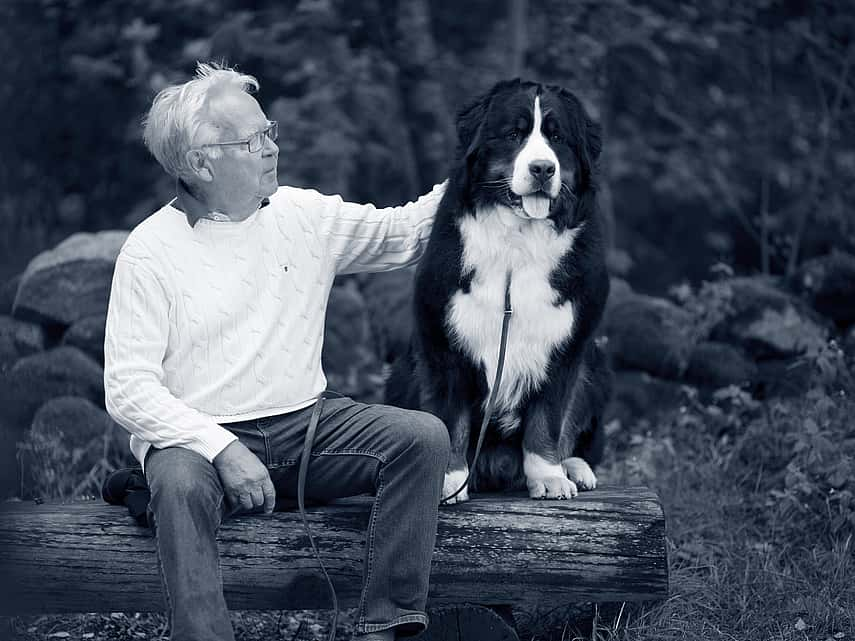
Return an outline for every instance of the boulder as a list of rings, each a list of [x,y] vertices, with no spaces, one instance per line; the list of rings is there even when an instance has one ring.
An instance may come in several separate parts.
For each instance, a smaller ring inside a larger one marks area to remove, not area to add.
[[[13,315],[18,318],[46,324],[70,325],[85,317],[106,313],[115,260],[128,234],[123,231],[104,231],[96,233],[78,233],[71,236],[52,249],[41,253],[30,262],[22,276],[13,305]]]
[[[376,353],[382,362],[390,363],[407,351],[413,328],[412,306],[413,284],[415,268],[409,268],[367,275],[365,275],[362,288],[370,320]]]
[[[104,361],[104,347],[106,320],[106,314],[98,314],[80,319],[70,326],[63,336],[62,344],[77,347],[102,365]]]
[[[755,395],[759,398],[768,398],[777,397],[796,398],[803,397],[810,387],[814,377],[813,364],[806,359],[769,359],[757,363],[758,372],[754,388]]]
[[[611,398],[604,415],[604,424],[617,419],[622,425],[627,426],[642,418],[653,421],[658,416],[679,407],[684,401],[683,386],[679,383],[654,377],[645,372],[623,370],[615,371]]]
[[[805,261],[800,268],[793,282],[794,288],[803,295],[817,311],[843,327],[855,324],[855,255],[833,249],[830,254]]]
[[[658,377],[676,379],[682,377],[688,365],[695,341],[692,330],[693,320],[690,314],[667,300],[651,296],[626,292],[617,294],[616,301],[610,304],[601,329],[608,337],[608,349],[616,364],[645,371]]]
[[[42,327],[36,324],[18,320],[6,315],[0,315],[0,371],[4,370],[9,367],[20,358],[41,351],[45,348],[45,335]]]
[[[712,339],[737,345],[756,359],[786,358],[817,350],[826,343],[829,333],[822,320],[800,300],[778,288],[771,279],[762,277],[744,277],[731,279],[730,284],[732,289],[731,310],[711,331]]]
[[[356,397],[365,402],[379,399],[380,373],[381,366],[373,349],[371,331],[366,304],[353,278],[333,287],[330,296],[325,328],[324,345],[322,357],[323,366],[331,389]]]
[[[728,344],[711,341],[702,341],[696,345],[691,355],[688,367],[685,374],[686,380],[696,385],[715,388],[754,382],[759,374],[756,364],[745,355],[740,349]]]
[[[8,280],[0,286],[0,314],[7,315],[11,315],[14,301],[21,278],[23,274],[18,274]]]
[[[35,411],[48,400],[61,396],[80,396],[102,406],[104,402],[103,369],[99,364],[76,347],[61,346],[56,348],[34,354],[20,359],[6,372],[7,383],[0,392],[0,412],[5,412],[16,424],[29,423]]]
[[[110,418],[106,412],[88,400],[80,397],[66,396],[49,400],[36,411],[30,428],[20,446],[25,496],[43,496],[71,498],[85,494],[96,494],[108,471],[131,463],[128,433]]]

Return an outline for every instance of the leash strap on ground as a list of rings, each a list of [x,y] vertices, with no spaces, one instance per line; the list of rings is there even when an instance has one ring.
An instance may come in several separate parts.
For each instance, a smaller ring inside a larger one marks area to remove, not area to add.
[[[462,485],[451,495],[442,499],[440,504],[446,504],[455,497],[467,487],[477,462],[489,422],[492,416],[498,389],[501,382],[506,350],[510,318],[513,314],[510,291],[511,283],[511,274],[510,269],[506,274],[505,299],[505,308],[503,312],[503,318],[496,375],[482,421],[477,442],[475,453],[466,478]]]
[[[326,568],[322,560],[309,526],[305,511],[305,488],[311,452],[325,397],[323,391],[317,398],[307,429],[298,472],[297,496],[299,511],[306,533],[314,554],[321,568],[325,578],[331,595],[333,614],[328,639],[330,641],[334,641],[336,632],[339,609],[336,591]]]

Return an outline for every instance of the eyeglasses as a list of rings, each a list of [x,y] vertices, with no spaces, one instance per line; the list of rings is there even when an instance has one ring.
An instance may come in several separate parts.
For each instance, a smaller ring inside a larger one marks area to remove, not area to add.
[[[245,145],[249,153],[255,153],[261,150],[265,143],[265,137],[275,142],[278,137],[278,121],[268,121],[268,126],[263,130],[255,133],[243,140],[217,142],[203,144],[202,147],[212,146]]]

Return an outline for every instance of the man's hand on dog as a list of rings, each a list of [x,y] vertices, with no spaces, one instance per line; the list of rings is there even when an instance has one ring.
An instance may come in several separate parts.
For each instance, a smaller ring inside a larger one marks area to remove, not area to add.
[[[262,507],[266,514],[272,513],[275,503],[276,493],[267,469],[258,458],[241,441],[235,440],[214,458],[213,463],[221,479],[225,494],[233,513],[239,511],[250,511]]]

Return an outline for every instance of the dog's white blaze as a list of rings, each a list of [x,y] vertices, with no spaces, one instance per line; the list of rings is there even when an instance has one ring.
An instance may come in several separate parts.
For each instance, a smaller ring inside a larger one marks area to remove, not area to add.
[[[549,276],[572,246],[579,228],[558,233],[549,220],[522,220],[504,207],[477,212],[475,217],[464,217],[459,224],[463,242],[463,270],[475,269],[469,293],[458,292],[453,296],[446,320],[450,334],[461,348],[484,366],[488,388],[492,388],[497,368],[504,304],[505,276],[509,269],[512,274],[511,299],[513,314],[510,321],[502,380],[498,391],[494,416],[498,418],[502,430],[512,431],[519,425],[517,409],[524,395],[544,382],[552,349],[570,335],[574,326],[574,309],[569,301],[558,306],[554,304],[557,294],[549,282]]]
[[[561,170],[560,163],[555,153],[542,134],[541,130],[542,122],[542,114],[540,104],[540,96],[536,96],[533,109],[534,121],[531,133],[515,159],[511,184],[511,190],[518,195],[525,195],[533,191],[535,187],[532,182],[532,177],[529,170],[530,163],[540,160],[551,161],[555,166],[555,173],[548,185],[548,190],[550,198],[555,198],[559,195],[561,180]]]

